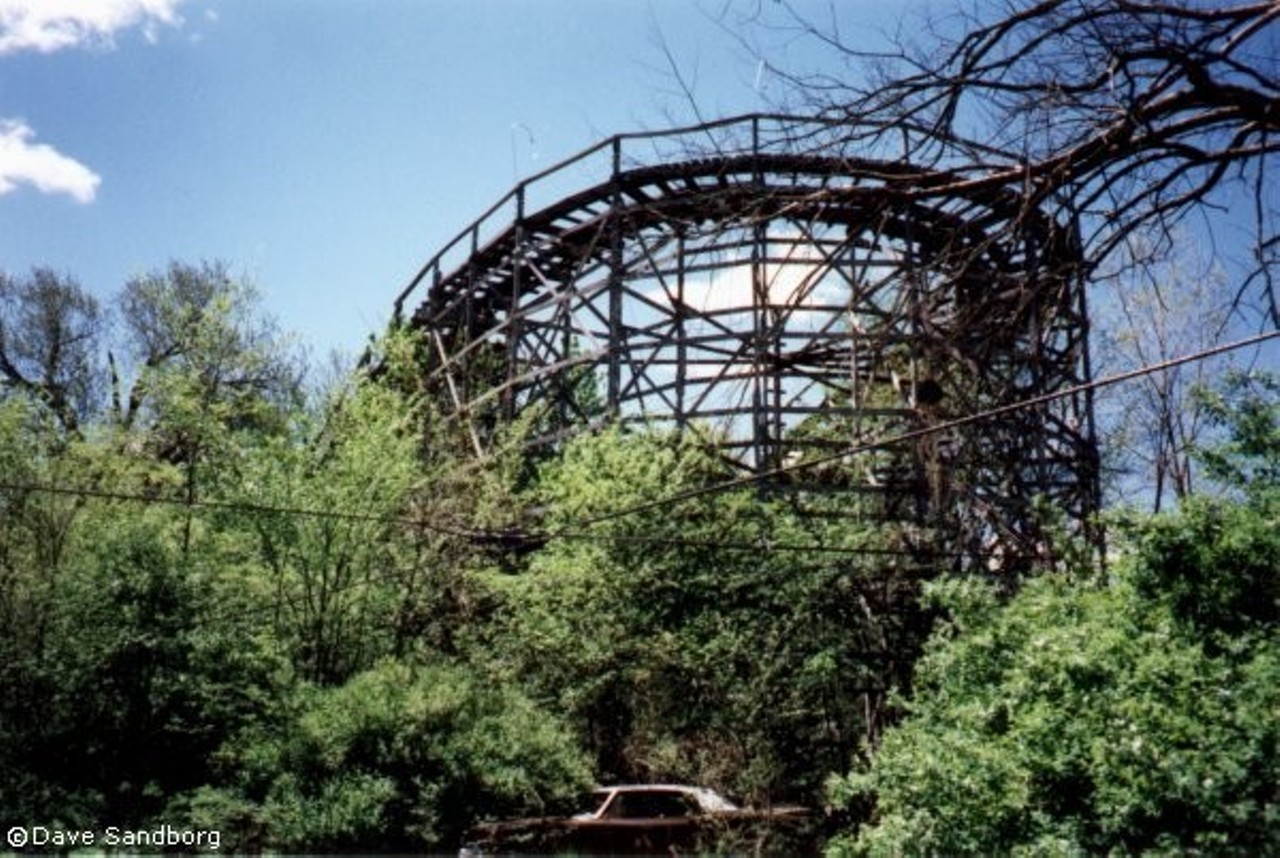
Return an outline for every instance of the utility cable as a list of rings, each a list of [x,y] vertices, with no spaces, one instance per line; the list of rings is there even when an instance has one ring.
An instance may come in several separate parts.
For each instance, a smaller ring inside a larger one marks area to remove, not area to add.
[[[422,518],[273,505],[260,503],[187,498],[144,494],[79,486],[57,486],[40,483],[19,483],[0,481],[0,492],[18,493],[25,492],[232,512],[242,512],[394,525],[417,528],[479,544],[518,549],[547,541],[550,535],[513,530],[467,529],[433,524]],[[678,537],[609,535],[566,532],[556,532],[555,539],[583,541],[606,541],[623,544],[702,548],[730,551],[759,551],[831,554],[857,556],[861,555],[958,557],[971,555],[958,552],[929,552],[871,546],[862,547],[796,543],[744,542],[687,539]]]
[[[591,534],[583,531],[595,525],[709,495],[755,486],[764,480],[800,472],[852,456],[881,449],[991,419],[1092,390],[1113,385],[1247,347],[1259,345],[1280,336],[1280,330],[1275,330],[1105,377],[932,425],[852,446],[818,458],[779,467],[745,477],[739,477],[689,489],[580,520],[546,531],[524,531],[517,529],[474,529],[441,525],[419,518],[266,504],[243,501],[227,501],[146,494],[86,487],[0,481],[0,492],[28,492],[217,510],[402,525],[483,544],[512,545],[542,544],[553,539],[609,541],[744,550],[767,550],[844,554],[874,554],[918,556],[919,552],[893,548],[811,545],[788,543],[738,543],[657,537]]]
[[[0,491],[15,493],[30,492],[128,502],[198,508],[232,512],[242,512],[388,524],[398,524],[420,528],[445,535],[463,538],[473,538],[494,535],[490,532],[447,527],[431,523],[422,519],[325,509],[283,506],[245,501],[226,501],[145,494],[80,486],[59,486],[41,483],[16,483],[0,480]]]
[[[814,468],[855,455],[882,449],[1042,405],[1060,399],[1120,383],[1240,349],[1261,344],[1280,336],[1278,329],[1185,355],[1097,379],[925,427],[848,447],[840,451],[806,461],[780,466],[755,474],[676,492],[659,498],[577,521],[565,527],[565,532],[571,532],[621,518],[712,494],[755,486],[766,480]],[[544,538],[558,538],[559,531],[550,531]]]

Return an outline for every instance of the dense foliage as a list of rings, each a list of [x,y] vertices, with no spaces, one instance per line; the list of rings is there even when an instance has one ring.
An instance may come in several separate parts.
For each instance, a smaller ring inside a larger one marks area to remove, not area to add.
[[[453,846],[476,817],[533,812],[575,794],[591,780],[586,758],[564,722],[520,690],[436,645],[431,608],[451,601],[442,591],[452,560],[422,515],[425,474],[419,454],[419,403],[390,389],[343,378],[326,390],[305,388],[291,347],[260,314],[252,293],[217,266],[174,265],[131,281],[120,297],[121,336],[97,367],[88,359],[50,364],[61,337],[80,337],[87,302],[77,283],[45,272],[12,288],[0,344],[19,357],[25,383],[5,384],[0,406],[0,817],[12,823],[102,831],[105,826],[198,825],[222,830],[224,848],[409,850]],[[78,394],[90,378],[112,378],[112,396],[95,399]],[[23,327],[23,319],[66,321],[76,322]]]
[[[1276,623],[1280,592],[1280,486],[1273,477],[1280,462],[1280,406],[1270,379],[1238,375],[1214,400],[1229,436],[1206,456],[1227,487],[1240,491],[1248,501],[1193,498],[1176,514],[1117,522],[1124,541],[1108,574],[1049,574],[1030,582],[1006,604],[980,581],[939,581],[931,591],[951,617],[932,639],[917,668],[917,683],[907,719],[888,733],[872,763],[832,782],[832,798],[842,804],[875,803],[874,823],[831,844],[833,854],[916,854],[1090,853],[1204,850],[1217,854],[1270,854],[1280,848],[1280,722],[1280,651]]]
[[[533,556],[521,575],[498,574],[487,579],[506,607],[485,648],[556,710],[568,715],[596,758],[598,774],[610,780],[672,780],[705,784],[758,800],[813,800],[825,772],[847,760],[867,734],[863,695],[880,680],[868,654],[883,655],[887,618],[873,615],[864,594],[894,573],[845,550],[871,545],[871,534],[853,522],[802,517],[783,498],[769,499],[752,487],[695,497],[683,505],[661,500],[732,476],[710,450],[663,435],[625,435],[615,430],[578,440],[542,470],[531,493],[547,509],[545,524],[558,537]]]
[[[395,334],[377,345],[385,368],[377,384],[355,373],[309,388],[289,344],[258,312],[251,293],[217,266],[173,266],[135,280],[121,296],[118,339],[55,361],[49,342],[109,334],[75,282],[43,272],[27,284],[8,282],[5,340],[21,378],[0,395],[0,818],[19,824],[86,829],[167,824],[220,830],[225,848],[303,851],[453,849],[474,821],[557,811],[593,780],[687,781],[759,802],[827,803],[833,851],[881,853],[1185,849],[1276,850],[1277,597],[1280,425],[1274,380],[1240,375],[1202,397],[1221,439],[1202,459],[1222,496],[1190,499],[1177,514],[1116,519],[1106,574],[1079,561],[1027,581],[1016,595],[973,580],[937,579],[929,608],[915,603],[922,574],[889,527],[861,524],[841,496],[799,498],[751,485],[715,489],[734,474],[713,451],[671,434],[599,431],[530,457],[519,445],[522,424],[494,428],[486,467],[470,465],[470,440],[437,418],[418,385],[413,341]],[[904,720],[886,730],[885,683],[898,684]],[[926,644],[932,616],[945,618]],[[39,332],[12,325],[42,319]]]
[[[39,297],[44,316],[62,320],[35,337],[14,313],[4,343],[34,342],[21,353],[25,383],[8,384],[0,404],[0,683],[0,806],[7,820],[82,828],[186,823],[218,828],[229,846],[297,850],[449,848],[478,819],[547,812],[595,780],[679,780],[706,784],[759,801],[815,801],[824,778],[874,737],[886,655],[893,630],[883,589],[914,586],[908,571],[849,552],[874,540],[837,514],[812,519],[754,488],[712,493],[673,509],[659,502],[673,491],[696,491],[733,475],[712,452],[673,436],[603,432],[530,459],[520,448],[520,423],[494,435],[499,452],[479,474],[469,464],[469,442],[435,418],[417,383],[414,343],[395,335],[378,344],[384,372],[377,384],[355,375],[308,388],[287,340],[259,315],[253,294],[220,266],[174,264],[128,283],[115,307],[125,323],[71,366],[39,367],[42,346],[80,333],[89,303],[76,282],[45,272],[13,287],[20,310]],[[108,379],[108,397],[69,395]],[[544,538],[521,538],[533,510]]]

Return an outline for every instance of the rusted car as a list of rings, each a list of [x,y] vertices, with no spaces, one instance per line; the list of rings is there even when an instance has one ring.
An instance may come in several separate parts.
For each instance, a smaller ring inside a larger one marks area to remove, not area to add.
[[[813,824],[808,810],[793,806],[744,810],[712,790],[692,786],[659,784],[655,785],[621,785],[596,789],[584,804],[590,808],[571,816],[533,818],[481,824],[471,830],[459,854],[465,858],[509,853],[642,854],[723,851],[789,854],[806,851]]]

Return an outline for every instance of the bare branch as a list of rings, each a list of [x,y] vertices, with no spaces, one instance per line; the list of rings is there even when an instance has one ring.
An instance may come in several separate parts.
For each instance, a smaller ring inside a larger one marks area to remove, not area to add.
[[[982,15],[962,19],[954,37],[939,32],[929,49],[913,49],[900,40],[898,56],[860,52],[839,39],[838,31],[811,24],[798,28],[817,42],[862,60],[865,79],[811,88],[803,77],[792,80],[824,115],[847,117],[850,146],[882,146],[896,138],[902,158],[923,167],[945,166],[964,186],[1024,187],[1028,210],[1054,201],[1064,217],[1079,218],[1090,269],[1098,271],[1131,234],[1145,230],[1167,231],[1192,211],[1222,205],[1234,182],[1250,187],[1255,271],[1242,275],[1269,309],[1272,324],[1280,324],[1272,257],[1261,251],[1274,243],[1275,191],[1267,187],[1266,162],[1280,151],[1280,61],[1276,49],[1280,2],[1212,3],[1187,0],[1045,0],[984,5]]]

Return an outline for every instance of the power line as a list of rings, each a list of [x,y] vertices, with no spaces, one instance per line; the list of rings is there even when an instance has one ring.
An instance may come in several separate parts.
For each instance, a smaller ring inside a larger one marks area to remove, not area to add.
[[[228,511],[402,525],[483,544],[525,547],[554,540],[602,540],[624,543],[716,548],[723,550],[809,552],[817,553],[917,556],[931,553],[874,546],[861,547],[787,543],[739,542],[586,533],[582,531],[598,524],[704,496],[756,485],[763,480],[807,470],[852,456],[881,449],[1036,406],[1098,388],[1106,387],[1268,341],[1280,336],[1279,329],[1030,398],[936,424],[849,447],[835,453],[756,474],[689,489],[580,520],[548,531],[525,531],[518,528],[478,529],[436,524],[421,518],[267,504],[247,501],[227,501],[146,494],[88,487],[0,481],[0,491],[40,493]],[[932,553],[936,557],[975,556],[968,553]]]
[[[452,528],[434,524],[422,519],[326,509],[284,506],[246,501],[227,501],[148,494],[94,488],[85,486],[62,486],[40,483],[14,483],[0,480],[0,491],[17,492],[30,492],[128,502],[198,508],[232,512],[244,512],[387,524],[398,524],[416,527],[446,535],[467,538],[486,535],[490,532]]]
[[[887,556],[910,557],[919,559],[936,558],[961,558],[995,556],[973,552],[941,551],[925,547],[917,549],[876,546],[849,546],[780,542],[764,539],[752,542],[715,540],[699,540],[676,537],[661,537],[593,534],[573,531],[556,531],[548,534],[531,535],[531,539],[543,540],[558,539],[573,541],[607,541],[620,544],[651,545],[665,545],[686,548],[705,548],[730,551],[782,553],[807,553],[858,556]]]
[[[543,544],[551,537],[545,534],[515,530],[464,529],[433,524],[421,518],[348,512],[247,502],[194,499],[74,486],[58,486],[40,483],[19,483],[0,481],[0,491],[37,493],[221,511],[281,515],[396,525],[417,528],[482,544],[521,548],[534,543]],[[608,535],[566,532],[556,532],[554,538],[575,541],[607,541],[624,544],[657,545],[737,551],[797,552],[856,556],[861,555],[958,557],[970,555],[953,552],[899,549],[876,546],[841,546],[768,541],[744,542],[686,539],[681,537]]]
[[[765,480],[814,468],[852,456],[877,450],[984,421],[1060,399],[1120,383],[1265,342],[1280,336],[1280,330],[1273,330],[1229,343],[1076,385],[907,432],[851,446],[835,453],[798,463],[780,466],[755,474],[676,492],[666,496],[577,521],[565,528],[576,530],[646,511],[721,492],[754,486]],[[559,535],[553,531],[546,537],[555,538]]]

